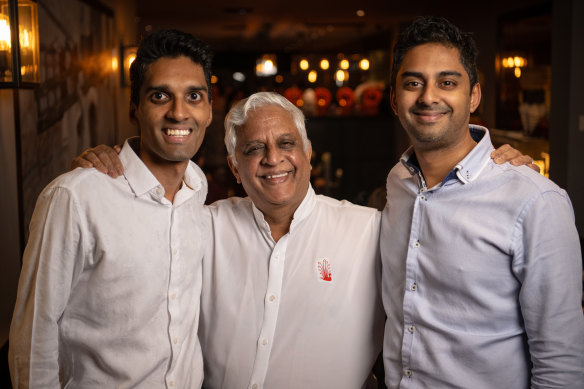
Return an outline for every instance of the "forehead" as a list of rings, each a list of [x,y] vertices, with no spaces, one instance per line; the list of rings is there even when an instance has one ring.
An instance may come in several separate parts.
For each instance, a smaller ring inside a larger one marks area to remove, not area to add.
[[[194,62],[189,58],[185,56],[177,57],[161,57],[149,65],[145,73],[144,85],[152,85],[174,83],[181,82],[206,86],[206,83],[203,69],[201,65]]]
[[[459,72],[468,78],[468,76],[461,61],[460,51],[456,48],[439,43],[428,43],[416,46],[407,51],[404,56],[402,64],[399,70],[398,75],[408,72],[422,73],[424,75],[433,75],[439,73],[453,71]]]
[[[246,123],[242,126],[236,129],[237,133],[238,142],[254,140],[263,140],[270,137],[278,137],[283,135],[300,136],[295,124],[290,113],[281,107],[274,105],[266,105],[248,112],[248,117]]]

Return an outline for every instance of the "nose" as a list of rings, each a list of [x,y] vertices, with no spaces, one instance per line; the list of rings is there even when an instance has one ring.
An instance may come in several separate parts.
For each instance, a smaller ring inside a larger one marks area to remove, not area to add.
[[[283,160],[283,155],[281,151],[278,147],[270,146],[269,145],[266,149],[264,156],[262,160],[262,163],[266,165],[275,166]]]
[[[421,91],[418,100],[418,104],[430,106],[435,103],[439,102],[439,97],[437,88],[433,85],[431,83],[427,83]]]
[[[188,107],[186,103],[181,99],[174,99],[170,105],[166,116],[169,118],[174,120],[178,122],[185,120],[188,116]]]

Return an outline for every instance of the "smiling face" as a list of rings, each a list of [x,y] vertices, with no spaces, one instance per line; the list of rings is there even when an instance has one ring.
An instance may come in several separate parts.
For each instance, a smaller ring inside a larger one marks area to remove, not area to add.
[[[408,134],[415,148],[419,150],[433,150],[451,147],[456,145],[469,136],[468,127],[470,114],[478,107],[481,95],[479,84],[474,85],[471,92],[469,77],[460,60],[459,50],[439,43],[427,43],[412,48],[405,55],[401,66],[397,74],[396,85],[391,94],[391,102],[393,110],[398,116],[402,125]]]
[[[202,67],[183,55],[175,58],[163,57],[149,65],[140,92],[139,106],[132,104],[131,109],[131,117],[139,126],[141,138],[140,158],[150,169],[180,163],[186,166],[201,145],[207,126],[211,123],[212,115],[211,105],[208,96],[208,91]]]
[[[277,212],[292,215],[304,198],[308,189],[310,178],[310,164],[311,148],[305,149],[300,135],[289,113],[283,108],[273,105],[266,105],[249,112],[247,122],[241,127],[236,129],[237,139],[234,155],[237,163],[228,158],[229,165],[233,173],[257,207],[269,216]]]

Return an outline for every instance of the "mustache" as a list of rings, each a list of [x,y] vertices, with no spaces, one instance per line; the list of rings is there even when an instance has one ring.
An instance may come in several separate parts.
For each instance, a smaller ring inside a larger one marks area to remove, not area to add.
[[[410,108],[410,112],[417,114],[422,114],[443,113],[447,113],[452,112],[450,108],[446,106],[430,106],[424,103],[420,103]]]

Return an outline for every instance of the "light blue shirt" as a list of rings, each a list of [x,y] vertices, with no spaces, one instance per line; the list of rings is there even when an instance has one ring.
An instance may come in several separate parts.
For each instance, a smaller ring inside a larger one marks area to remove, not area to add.
[[[584,318],[581,307],[582,285],[582,258],[572,207],[567,193],[549,180],[524,166],[498,165],[489,158],[493,148],[487,129],[472,125],[469,130],[478,144],[439,185],[428,189],[410,148],[390,173],[387,181],[388,203],[383,213],[380,246],[382,258],[382,296],[387,317],[384,341],[384,361],[387,387],[392,388],[538,388],[545,387],[582,388],[584,384]]]

